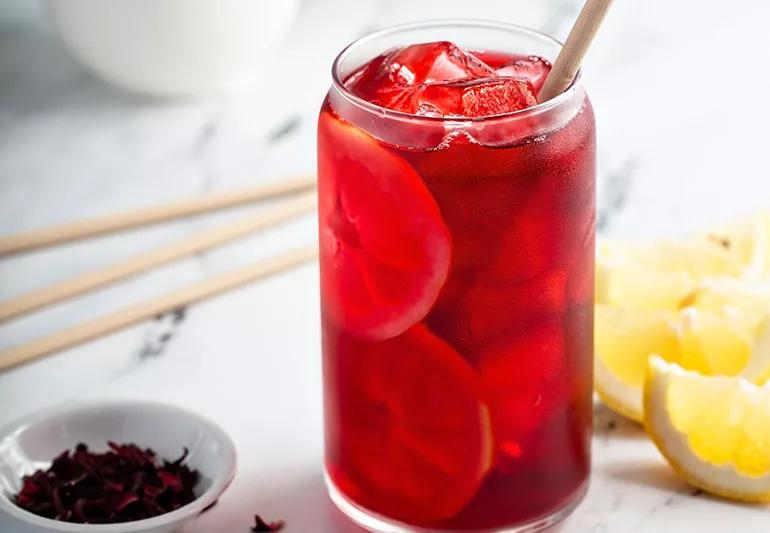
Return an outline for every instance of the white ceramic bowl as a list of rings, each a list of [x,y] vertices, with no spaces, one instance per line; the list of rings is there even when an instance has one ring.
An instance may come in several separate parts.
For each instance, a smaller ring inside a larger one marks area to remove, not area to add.
[[[222,429],[210,421],[196,414],[180,408],[162,404],[138,401],[116,401],[82,404],[53,408],[22,419],[0,429],[0,529],[5,533],[41,533],[64,532],[94,533],[169,533],[177,531],[187,522],[198,516],[203,509],[215,502],[233,479],[236,466],[236,452],[232,442]],[[190,451],[185,463],[200,472],[201,479],[196,490],[197,499],[189,504],[169,513],[148,519],[117,524],[93,525],[73,524],[40,517],[18,507],[10,499],[20,489],[22,476],[49,466],[51,459],[66,449],[73,449],[80,441],[96,451],[104,451],[109,440],[152,448],[159,457],[172,460],[180,456],[184,446]]]
[[[66,47],[83,64],[105,80],[133,91],[166,96],[186,96],[225,93],[246,89],[271,80],[272,57],[277,43],[286,33],[298,10],[300,0],[48,0],[49,11]]]

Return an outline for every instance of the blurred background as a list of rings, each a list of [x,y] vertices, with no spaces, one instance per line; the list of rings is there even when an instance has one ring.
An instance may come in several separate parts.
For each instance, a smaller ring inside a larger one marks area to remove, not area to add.
[[[498,20],[529,26],[564,39],[582,4],[579,0],[275,0],[112,0],[5,0],[0,3],[0,235],[172,200],[315,172],[315,118],[329,84],[332,60],[347,43],[380,27],[422,19],[460,17]],[[766,125],[770,120],[770,77],[765,66],[770,56],[770,4],[756,0],[729,2],[617,1],[587,58],[583,78],[596,110],[598,135],[599,231],[606,236],[674,236],[769,204],[770,188],[766,179]],[[318,469],[321,441],[317,277],[314,264],[177,313],[161,317],[31,365],[0,374],[0,424],[44,406],[76,398],[109,396],[144,397],[182,404],[219,420],[236,440],[242,460],[238,479],[221,509],[200,520],[190,531],[240,531],[258,506],[285,518],[297,517],[289,531],[344,531],[321,491]],[[295,245],[315,242],[315,222],[311,216],[0,326],[0,350]],[[171,241],[258,208],[254,206],[0,260],[0,301]],[[666,511],[661,486],[684,495],[688,489],[664,471],[652,471],[633,495],[634,505],[619,503],[614,495],[625,486],[622,459],[636,443],[630,437],[599,455],[622,466],[599,467],[591,494],[569,527],[578,532],[639,522],[644,532],[676,519]],[[719,524],[720,503],[698,512]]]

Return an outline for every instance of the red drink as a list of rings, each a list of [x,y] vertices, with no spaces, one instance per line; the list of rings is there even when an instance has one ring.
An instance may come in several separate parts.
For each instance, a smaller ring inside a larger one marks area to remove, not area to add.
[[[319,123],[319,213],[325,396],[326,469],[333,499],[348,515],[374,531],[499,531],[544,525],[564,516],[583,497],[590,468],[593,299],[595,133],[592,109],[579,84],[539,107],[534,96],[551,66],[544,59],[501,52],[475,52],[483,42],[461,49],[445,41],[391,49],[397,37],[408,42],[417,29],[435,35],[441,27],[430,25],[381,33],[381,48],[344,66],[357,52],[355,43],[335,63],[335,84],[322,108]],[[448,29],[467,41],[468,31],[517,34],[520,41],[533,40],[553,54],[557,45],[543,36],[516,27],[459,25]]]

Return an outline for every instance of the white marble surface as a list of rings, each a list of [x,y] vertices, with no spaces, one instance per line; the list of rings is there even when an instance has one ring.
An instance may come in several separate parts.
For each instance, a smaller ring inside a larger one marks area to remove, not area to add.
[[[0,4],[0,230],[2,234],[303,172],[314,169],[314,118],[328,83],[331,60],[345,43],[374,28],[408,20],[452,16],[498,19],[529,25],[563,37],[577,11],[578,0],[497,0],[409,2],[405,0],[308,0],[266,79],[262,94],[193,102],[155,101],[122,93],[90,77],[65,54],[34,2],[15,0]],[[334,510],[324,494],[320,473],[321,433],[317,273],[310,265],[190,308],[179,321],[167,316],[0,375],[0,424],[48,405],[82,398],[139,397],[171,402],[194,409],[219,421],[236,440],[241,460],[237,480],[219,504],[184,533],[245,532],[253,512],[288,520],[287,532],[357,532]],[[754,0],[735,0],[730,3],[650,0],[617,2],[586,65],[585,79],[596,108],[599,133],[599,174],[602,233],[613,235],[661,235],[681,232],[768,203],[766,124],[770,122],[770,78],[765,67],[770,56],[770,5]],[[769,508],[726,503],[698,493],[674,476],[640,429],[597,406],[595,464],[590,493],[574,515],[558,529],[569,533],[770,531]],[[180,262],[0,327],[0,349],[13,345],[314,238],[312,216],[295,223]],[[166,242],[235,216],[229,213],[43,251],[0,261],[0,298],[5,299]],[[10,532],[0,516],[0,532]]]

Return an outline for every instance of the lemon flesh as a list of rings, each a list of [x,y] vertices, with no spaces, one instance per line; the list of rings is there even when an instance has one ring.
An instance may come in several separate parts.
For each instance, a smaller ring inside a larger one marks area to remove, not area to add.
[[[675,363],[669,363],[658,357],[651,357],[644,390],[644,424],[653,441],[675,470],[694,486],[717,495],[743,501],[758,502],[770,502],[770,383],[759,387],[740,377],[708,376],[685,370]]]
[[[601,399],[613,410],[640,423],[643,417],[643,390],[649,357],[655,354],[670,362],[675,362],[687,369],[710,375],[722,374],[732,376],[741,375],[755,382],[762,382],[770,377],[770,326],[752,313],[737,313],[689,308],[679,311],[665,310],[629,309],[599,304],[595,308],[595,388]]]

